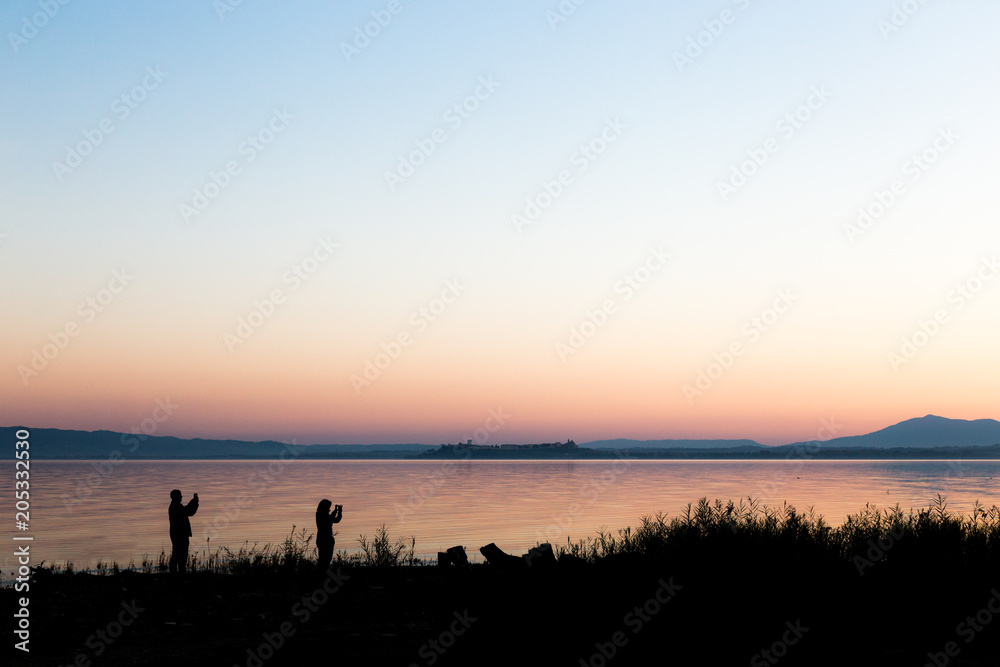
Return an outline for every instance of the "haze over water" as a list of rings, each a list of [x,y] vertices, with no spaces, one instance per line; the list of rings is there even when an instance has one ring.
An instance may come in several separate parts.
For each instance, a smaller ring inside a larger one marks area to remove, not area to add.
[[[32,468],[36,502],[31,511],[38,538],[32,547],[37,559],[52,562],[72,561],[77,567],[92,566],[98,559],[123,564],[169,549],[167,510],[170,489],[181,488],[186,500],[198,491],[202,506],[193,518],[192,550],[204,550],[211,535],[211,548],[282,541],[295,525],[313,534],[315,505],[324,497],[344,505],[344,521],[338,525],[337,550],[357,551],[359,534],[371,535],[384,522],[393,536],[415,536],[417,554],[425,557],[460,543],[478,558],[478,548],[493,541],[504,550],[519,555],[537,542],[550,541],[555,545],[595,535],[599,527],[615,530],[638,523],[640,516],[664,512],[673,517],[703,496],[725,500],[754,496],[778,507],[785,501],[804,512],[811,505],[834,526],[869,502],[887,507],[899,503],[903,508],[927,506],[939,492],[947,496],[950,508],[967,514],[976,499],[988,506],[999,502],[995,486],[1000,478],[1000,461],[646,461],[625,459],[569,462],[534,461],[247,461],[123,462],[87,497],[76,496],[77,484],[95,472],[92,463],[40,461]],[[7,553],[1,566],[6,577],[13,566]]]

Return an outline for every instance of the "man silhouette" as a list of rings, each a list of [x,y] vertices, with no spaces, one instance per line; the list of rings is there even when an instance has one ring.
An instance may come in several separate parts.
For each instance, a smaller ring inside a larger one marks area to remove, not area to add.
[[[170,492],[171,502],[168,512],[170,525],[170,537],[172,545],[172,552],[169,564],[169,571],[182,573],[186,572],[186,565],[188,557],[189,539],[192,533],[189,517],[195,514],[199,505],[198,493],[193,494],[193,499],[186,505],[182,504],[182,496],[181,491],[175,489]]]

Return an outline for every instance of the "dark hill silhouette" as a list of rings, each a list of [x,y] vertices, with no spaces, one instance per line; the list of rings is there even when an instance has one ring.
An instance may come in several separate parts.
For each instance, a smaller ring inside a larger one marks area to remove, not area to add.
[[[412,444],[367,445],[290,445],[275,441],[262,441],[256,442],[235,440],[185,439],[169,436],[126,434],[106,430],[88,431],[39,428],[30,428],[31,455],[33,459],[77,459],[106,458],[116,451],[124,459],[193,459],[216,458],[273,458],[294,456],[298,458],[352,458],[359,457],[386,458],[410,455],[431,449],[428,445]],[[26,427],[0,427],[0,438],[7,442],[14,442],[17,429]],[[11,447],[3,450],[0,458],[13,458],[15,450]]]
[[[842,437],[824,441],[819,445],[823,449],[865,448],[870,449],[960,447],[980,447],[1000,444],[1000,422],[992,419],[966,420],[950,419],[932,415],[919,418],[910,419],[866,435]],[[784,446],[794,447],[812,444],[803,442]]]
[[[33,459],[99,459],[114,455],[126,459],[276,458],[291,454],[298,458],[409,458],[419,456],[436,456],[440,448],[422,444],[337,445],[328,444],[290,445],[274,441],[253,442],[236,440],[188,439],[165,436],[146,436],[102,430],[95,432],[31,427],[31,453]],[[868,450],[875,457],[906,457],[924,451],[932,458],[951,455],[950,450],[963,457],[994,457],[1000,444],[1000,422],[992,419],[958,420],[929,415],[922,418],[911,419],[866,435],[842,437],[820,442],[819,449],[833,457],[852,457]],[[718,440],[674,439],[652,440],[611,439],[584,443],[571,450],[558,449],[559,458],[587,458],[619,456],[624,450],[638,456],[714,458],[778,458],[787,455],[787,450],[817,445],[815,441],[771,447],[749,440]],[[14,443],[17,427],[0,427],[0,439]],[[516,458],[522,448],[510,447],[512,455],[501,449],[496,452],[498,458]],[[1,449],[0,459],[13,459],[14,447]],[[546,453],[528,451],[524,456]],[[993,451],[976,450],[992,446]]]

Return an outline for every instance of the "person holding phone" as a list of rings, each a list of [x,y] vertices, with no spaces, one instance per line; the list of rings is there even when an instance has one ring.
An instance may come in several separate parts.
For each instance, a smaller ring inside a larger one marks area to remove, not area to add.
[[[317,531],[316,544],[318,551],[317,567],[324,572],[331,564],[335,541],[332,526],[342,520],[342,505],[336,505],[331,513],[330,510],[332,503],[329,499],[322,499],[319,504],[316,511],[316,521]]]
[[[171,502],[168,512],[170,527],[170,537],[172,545],[172,552],[169,563],[169,572],[174,573],[185,573],[188,558],[189,540],[192,534],[189,517],[195,514],[199,506],[199,500],[197,492],[193,495],[193,499],[186,505],[181,502],[182,498],[181,491],[175,489],[170,492]]]

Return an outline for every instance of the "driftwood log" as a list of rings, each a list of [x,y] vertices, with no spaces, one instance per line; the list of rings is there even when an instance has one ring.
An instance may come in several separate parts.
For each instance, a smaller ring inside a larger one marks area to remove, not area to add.
[[[438,566],[456,566],[464,568],[468,567],[469,563],[467,555],[463,546],[456,546],[448,549],[446,552],[438,552]]]
[[[507,570],[517,570],[525,568],[527,564],[524,559],[506,553],[496,546],[494,542],[480,548],[481,553],[489,564]]]
[[[546,568],[555,566],[557,564],[552,547],[550,543],[544,543],[531,548],[528,553],[523,555],[522,557],[527,565],[534,568]]]
[[[520,557],[505,553],[492,542],[479,550],[490,565],[510,571],[523,571],[530,567],[534,570],[543,570],[556,566],[574,568],[586,567],[587,563],[584,559],[563,552],[557,561],[550,543],[544,543],[534,547]]]

